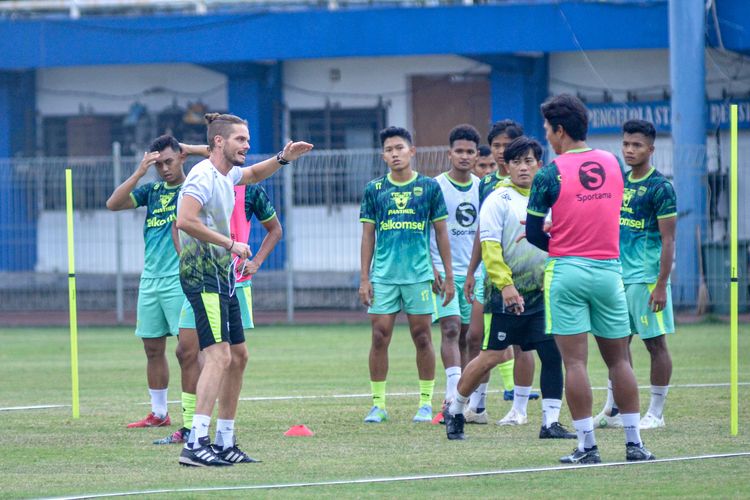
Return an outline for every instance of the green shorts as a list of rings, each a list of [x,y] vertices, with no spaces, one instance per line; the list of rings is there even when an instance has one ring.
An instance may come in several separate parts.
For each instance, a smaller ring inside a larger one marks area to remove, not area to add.
[[[399,284],[372,283],[373,291],[372,305],[368,309],[368,314],[394,314],[402,310],[408,314],[436,314],[436,300],[435,295],[432,291],[432,281],[425,281],[420,283],[397,285]]]
[[[615,339],[630,335],[627,306],[621,272],[621,266],[618,260],[597,260],[579,257],[547,258],[544,281],[546,328],[546,334],[569,335],[590,332],[599,337]]]
[[[180,283],[179,275],[160,278],[141,278],[140,283],[137,304],[137,321],[135,335],[142,338],[159,338],[169,335],[177,335],[181,308],[185,299]]]
[[[625,284],[625,291],[629,315],[631,333],[640,335],[643,340],[658,337],[662,335],[674,333],[675,329],[674,324],[671,291],[671,286],[666,286],[667,300],[664,310],[656,313],[651,310],[648,303],[655,284],[640,284]]]
[[[455,295],[452,301],[446,306],[442,306],[442,301],[440,297],[436,297],[436,302],[437,312],[433,317],[433,321],[437,321],[440,319],[451,316],[461,316],[461,324],[469,324],[471,320],[472,303],[467,301],[464,294],[465,276],[459,276],[455,278]],[[484,299],[484,286],[482,278],[476,280],[474,292],[475,302],[483,305]],[[444,278],[444,274],[440,275]]]
[[[242,324],[243,329],[250,329],[254,328],[252,303],[252,284],[250,280],[245,282],[238,283],[235,289],[235,293],[238,299],[240,307]],[[195,317],[193,309],[188,300],[186,298],[181,305],[182,308],[179,317],[179,328],[192,329],[196,329]]]

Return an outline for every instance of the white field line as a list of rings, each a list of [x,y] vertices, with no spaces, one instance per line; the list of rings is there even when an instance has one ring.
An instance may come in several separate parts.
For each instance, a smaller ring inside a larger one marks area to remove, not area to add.
[[[750,452],[732,452],[734,453],[715,454],[659,459],[647,462],[617,462],[586,465],[570,465],[502,470],[406,476],[313,482],[269,484],[239,486],[182,488],[118,492],[64,497],[55,497],[55,500],[72,500],[156,494],[229,491],[270,490],[295,488],[382,483],[388,483],[408,481],[487,476],[576,470],[585,468],[590,469],[610,467],[633,466],[642,465],[646,466],[658,463],[680,462],[713,459],[726,459],[740,457],[750,457]]]
[[[358,393],[354,394],[311,395],[266,396],[242,397],[239,401],[273,401],[296,400],[335,399],[358,398],[368,398],[372,396],[370,393]],[[19,406],[13,407],[0,407],[0,411],[14,411],[59,408],[70,408],[71,404],[51,404],[49,405]],[[706,383],[704,384],[679,384],[669,386],[670,390],[674,389],[691,388],[708,388],[729,387],[730,383]],[[387,397],[402,397],[419,395],[419,392],[403,392],[387,393]],[[180,404],[181,400],[170,400],[168,404]],[[738,386],[749,386],[750,382],[739,382]],[[593,390],[606,390],[608,387],[592,387]],[[640,386],[639,390],[648,390],[651,386]],[[489,390],[488,393],[499,393],[499,390]],[[149,402],[137,403],[143,405],[149,405]],[[436,391],[435,394],[444,394],[440,391]],[[533,389],[539,391],[538,387]]]

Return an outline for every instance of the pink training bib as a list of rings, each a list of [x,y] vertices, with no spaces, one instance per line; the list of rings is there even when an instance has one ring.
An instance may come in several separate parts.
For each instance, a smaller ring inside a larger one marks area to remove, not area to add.
[[[239,186],[234,186],[235,200],[234,208],[230,220],[230,228],[231,238],[236,241],[248,244],[251,225],[246,216],[245,211],[245,201],[246,185]],[[237,266],[236,279],[237,282],[242,282],[250,280],[253,276],[242,276],[239,274],[242,267],[241,261]]]
[[[561,190],[557,200],[552,207],[552,224],[549,257],[576,256],[600,260],[619,258],[619,220],[624,188],[624,180],[620,165],[615,156],[607,152],[595,149],[590,151],[562,154],[554,160],[560,173]]]

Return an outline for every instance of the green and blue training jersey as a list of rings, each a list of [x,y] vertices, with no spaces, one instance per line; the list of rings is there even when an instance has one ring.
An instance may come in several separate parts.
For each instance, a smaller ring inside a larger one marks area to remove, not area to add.
[[[141,278],[160,278],[179,274],[179,257],[173,244],[171,231],[172,223],[176,220],[177,208],[177,201],[180,185],[170,186],[165,182],[160,181],[145,184],[135,189],[130,195],[135,207],[144,206],[148,209],[144,225],[144,237],[145,245],[144,268]]]
[[[430,224],[448,218],[446,206],[441,189],[435,179],[414,172],[413,180],[403,183],[392,181],[390,174],[370,181],[365,188],[360,213],[360,222],[375,224],[376,243],[371,274],[371,282],[393,284],[411,284],[433,280],[433,272],[430,254]]]
[[[501,176],[499,170],[488,174],[481,178],[479,185],[479,198],[480,206],[485,200],[485,199],[505,181],[509,179],[509,176]]]
[[[641,283],[656,283],[659,272],[662,243],[658,225],[658,220],[677,216],[675,191],[670,181],[662,174],[652,167],[646,176],[636,180],[632,179],[632,172],[628,173],[625,179],[624,193],[620,216],[620,257],[622,265],[624,284]]]

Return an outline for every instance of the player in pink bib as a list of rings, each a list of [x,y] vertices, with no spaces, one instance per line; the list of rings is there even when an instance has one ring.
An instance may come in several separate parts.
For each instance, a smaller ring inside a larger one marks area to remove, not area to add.
[[[624,185],[624,170],[616,157],[609,153],[589,148],[585,142],[588,125],[587,109],[577,97],[564,94],[549,99],[541,106],[547,140],[559,156],[538,172],[533,181],[527,211],[527,239],[533,244],[549,253],[544,280],[546,332],[554,335],[565,365],[565,391],[579,442],[573,453],[559,459],[564,463],[597,463],[601,461],[594,434],[591,388],[587,372],[588,332],[593,333],[612,380],[615,398],[620,404],[626,440],[626,461],[653,460],[655,456],[643,446],[639,431],[640,413],[637,384],[628,356],[629,321],[619,258],[619,221]],[[548,236],[543,229],[544,218],[551,209],[552,227]]]

